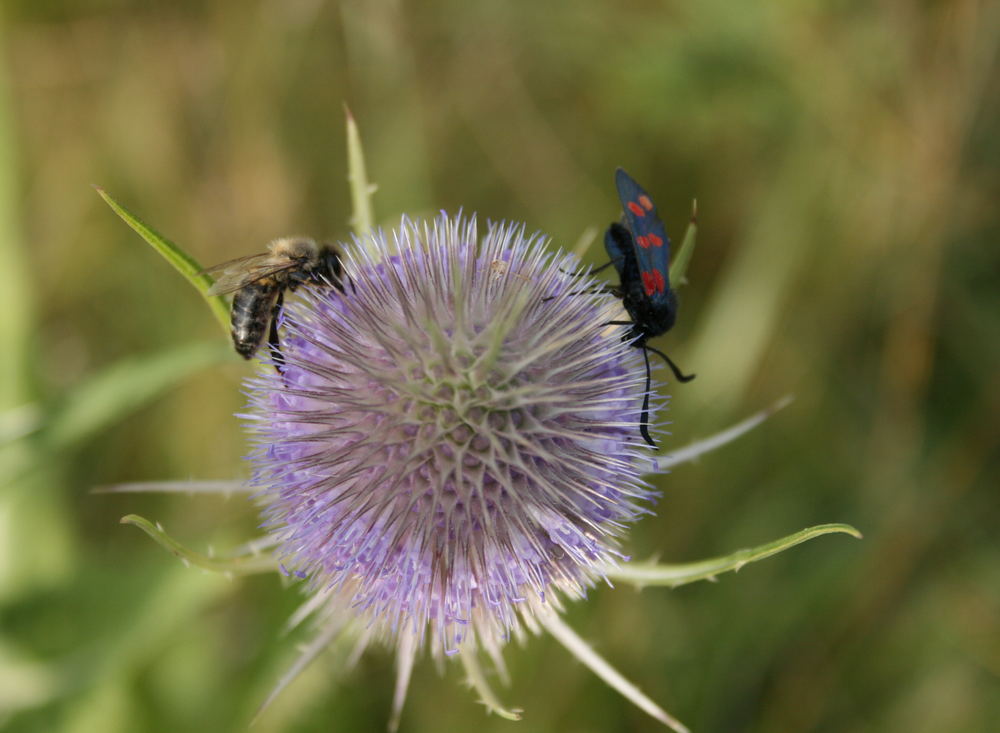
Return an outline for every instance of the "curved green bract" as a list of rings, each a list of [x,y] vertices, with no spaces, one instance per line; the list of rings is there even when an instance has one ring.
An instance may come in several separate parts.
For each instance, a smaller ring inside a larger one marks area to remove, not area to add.
[[[767,558],[797,545],[825,534],[838,533],[847,534],[859,539],[863,536],[858,530],[848,524],[825,524],[808,528],[774,541],[753,548],[740,550],[728,555],[692,563],[678,564],[632,563],[616,566],[605,573],[609,578],[631,583],[637,587],[654,586],[666,586],[672,588],[702,580],[713,580],[720,574],[731,571],[738,571],[746,564]]]
[[[695,200],[692,205],[692,212],[690,220],[680,247],[673,259],[669,271],[669,280],[672,287],[676,288],[687,283],[686,271],[696,245],[697,225],[697,203]]]
[[[266,555],[254,555],[234,557],[212,557],[201,554],[187,548],[172,538],[161,528],[139,515],[130,514],[122,518],[120,522],[138,527],[173,555],[186,563],[209,571],[235,575],[244,575],[276,571],[280,568],[274,558]]]
[[[95,186],[96,191],[115,213],[135,231],[197,289],[206,300],[214,315],[228,336],[230,325],[229,308],[224,297],[207,295],[207,291],[214,283],[214,279],[203,271],[204,269],[196,260],[175,244],[151,228],[101,188]]]
[[[351,112],[345,105],[345,109],[347,132],[348,178],[352,204],[351,226],[357,236],[361,238],[372,230],[374,225],[374,218],[372,202],[372,194],[376,188],[368,181],[363,149],[358,128]]]
[[[521,720],[523,711],[516,708],[507,708],[501,704],[499,698],[492,689],[473,649],[462,649],[458,655],[466,673],[468,682],[477,692],[480,696],[480,702],[491,712],[506,720],[515,721]]]

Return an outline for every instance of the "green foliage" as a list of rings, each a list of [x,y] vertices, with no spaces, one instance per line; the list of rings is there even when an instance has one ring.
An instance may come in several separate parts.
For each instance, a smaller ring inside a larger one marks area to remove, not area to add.
[[[695,201],[692,205],[692,214],[679,248],[674,256],[670,266],[669,278],[673,287],[677,288],[687,283],[686,273],[695,248],[697,235],[697,205]]]
[[[210,296],[207,292],[214,282],[213,278],[204,271],[197,261],[178,246],[160,234],[119,203],[100,187],[96,187],[97,192],[116,214],[120,217],[178,272],[186,278],[205,298],[227,335],[229,331],[229,314],[227,302],[220,296]]]
[[[61,400],[51,408],[47,419],[39,428],[51,450],[64,450],[85,440],[93,438],[152,400],[160,396],[195,373],[231,359],[230,350],[220,343],[184,345],[151,355],[121,360],[77,385]]]
[[[616,567],[607,573],[610,578],[627,582],[639,587],[660,586],[675,588],[698,581],[715,580],[721,574],[728,572],[737,572],[749,563],[765,559],[822,535],[834,533],[844,533],[859,539],[863,536],[853,527],[843,524],[827,524],[804,529],[798,532],[753,548],[739,550],[724,556],[682,564],[666,564],[654,562],[632,562]]]
[[[357,124],[349,109],[345,107],[347,134],[347,167],[352,206],[351,226],[356,235],[360,237],[371,231],[374,225],[372,198],[376,187],[369,182],[360,135]]]
[[[127,515],[121,519],[121,523],[135,526],[142,530],[170,553],[183,561],[185,565],[191,565],[202,569],[229,575],[239,575],[278,571],[278,565],[271,557],[264,555],[241,555],[233,557],[222,557],[208,556],[189,549],[168,535],[161,527],[138,515]]]

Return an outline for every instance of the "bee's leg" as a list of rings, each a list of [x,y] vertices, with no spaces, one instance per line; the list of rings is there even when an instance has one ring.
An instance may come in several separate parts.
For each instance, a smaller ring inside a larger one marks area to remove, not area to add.
[[[283,303],[284,291],[280,289],[277,298],[273,307],[272,306],[268,343],[269,349],[275,369],[279,375],[283,375],[283,370],[285,363],[283,355],[280,349],[279,330],[279,319]]]

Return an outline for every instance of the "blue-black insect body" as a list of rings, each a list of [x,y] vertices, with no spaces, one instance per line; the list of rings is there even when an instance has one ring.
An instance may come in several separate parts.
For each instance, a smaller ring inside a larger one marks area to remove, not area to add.
[[[688,382],[696,375],[684,375],[667,355],[647,345],[647,340],[666,333],[675,324],[678,306],[676,295],[669,284],[669,239],[652,200],[642,187],[620,167],[615,174],[616,186],[623,210],[622,223],[612,223],[604,235],[605,248],[620,278],[620,285],[611,289],[611,293],[621,298],[631,320],[611,323],[632,326],[624,337],[643,350],[646,366],[646,387],[639,429],[646,442],[656,447],[648,431],[649,397],[651,378],[648,351],[657,354],[665,360],[679,381]]]

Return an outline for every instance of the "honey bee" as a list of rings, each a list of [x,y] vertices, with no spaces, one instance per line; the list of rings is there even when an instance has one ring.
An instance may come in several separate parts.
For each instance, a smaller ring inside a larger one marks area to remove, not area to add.
[[[207,292],[208,296],[234,293],[231,310],[231,333],[235,350],[246,359],[252,358],[266,337],[278,368],[282,363],[277,323],[277,317],[282,307],[285,291],[294,291],[301,285],[328,285],[342,289],[340,255],[333,246],[317,244],[314,240],[300,237],[286,237],[277,239],[268,244],[266,252],[224,262],[203,271],[216,276],[216,281]]]

